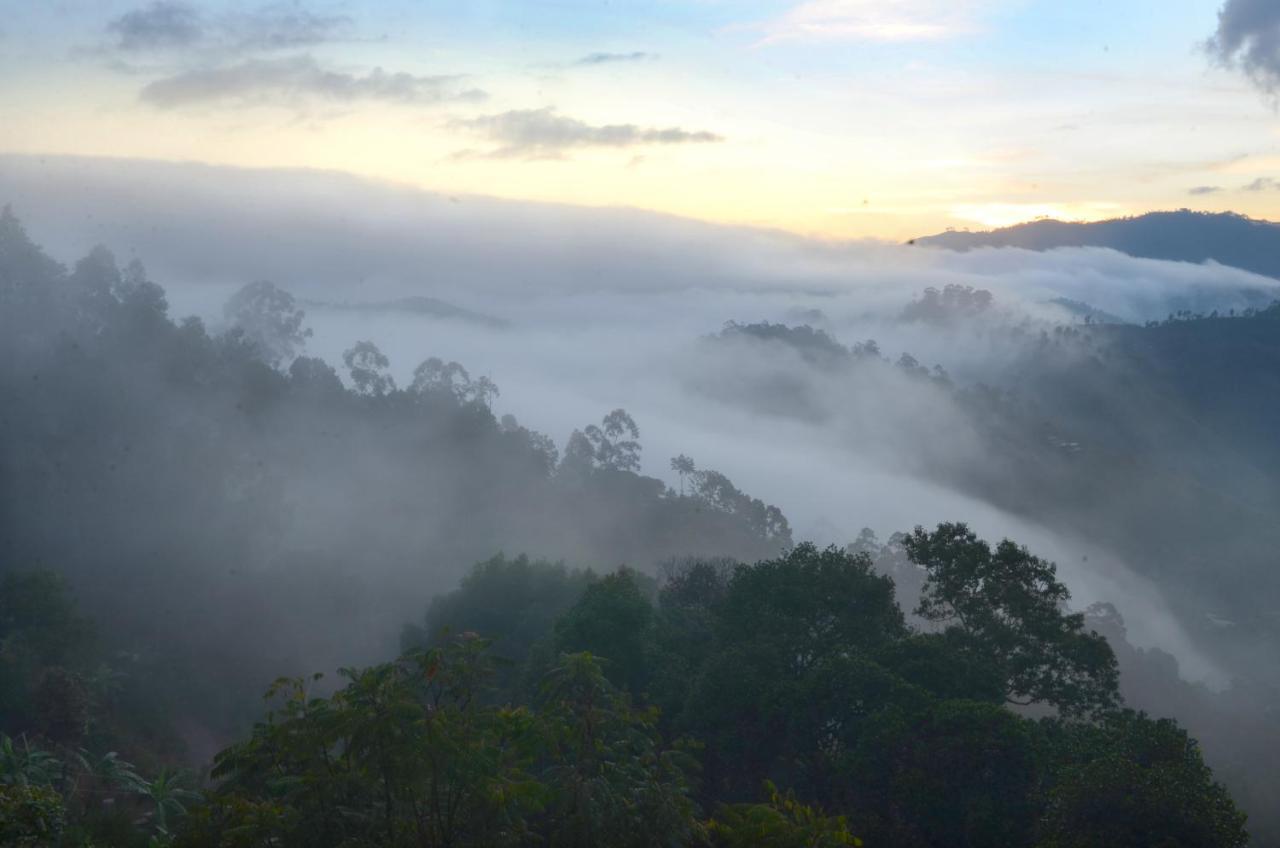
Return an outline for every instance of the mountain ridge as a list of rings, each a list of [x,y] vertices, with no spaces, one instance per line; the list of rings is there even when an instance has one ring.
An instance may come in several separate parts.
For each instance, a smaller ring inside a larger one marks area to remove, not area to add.
[[[1038,220],[983,232],[949,231],[910,240],[908,244],[962,251],[983,247],[1013,247],[1037,251],[1066,247],[1106,247],[1135,257],[1199,263],[1210,261],[1280,280],[1280,223],[1251,218],[1234,212],[1211,213],[1182,210],[1148,212],[1138,216],[1094,222],[1066,222],[1053,219]]]

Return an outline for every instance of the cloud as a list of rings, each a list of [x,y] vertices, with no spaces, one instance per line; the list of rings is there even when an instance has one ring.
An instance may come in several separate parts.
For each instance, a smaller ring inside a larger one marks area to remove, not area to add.
[[[1272,0],[1228,0],[1219,12],[1217,31],[1206,44],[1207,52],[1227,67],[1239,67],[1264,91],[1275,94],[1280,90],[1280,4]]]
[[[406,104],[427,105],[448,101],[484,99],[485,93],[477,89],[460,89],[458,76],[419,76],[403,72],[390,73],[378,67],[362,75],[327,69],[308,54],[274,60],[254,59],[227,66],[188,71],[154,81],[141,90],[140,99],[158,108],[169,109],[231,101],[278,100],[290,101],[302,98],[314,98],[342,102],[376,101]]]
[[[293,4],[277,4],[260,8],[256,11],[226,18],[223,24],[228,40],[241,49],[290,49],[349,39],[352,21],[349,17],[340,15],[318,15]]]
[[[607,147],[620,148],[644,145],[666,145],[721,142],[723,136],[707,131],[693,131],[677,127],[647,128],[632,124],[591,125],[578,119],[556,113],[552,106],[540,109],[516,110],[469,119],[454,121],[453,125],[481,133],[500,146],[495,149],[478,155],[494,158],[559,156],[566,149],[588,147]]]
[[[115,48],[128,51],[166,50],[195,47],[236,52],[293,49],[351,38],[352,21],[348,16],[316,14],[294,3],[273,3],[250,11],[230,13],[213,18],[206,17],[196,7],[178,0],[158,0],[151,4],[123,14],[108,23],[107,30],[115,39]]]
[[[1273,178],[1264,177],[1253,180],[1254,181],[1242,187],[1242,191],[1253,192],[1259,192],[1273,190],[1280,190],[1280,181]]]
[[[766,31],[765,43],[792,40],[871,41],[899,42],[942,39],[975,30],[977,14],[992,3],[988,0],[863,0],[805,0],[778,17],[757,27]]]
[[[107,30],[117,38],[117,47],[123,50],[143,50],[185,47],[201,40],[206,36],[205,24],[198,10],[188,4],[171,0],[158,0],[149,5],[126,13],[107,24]]]
[[[1197,186],[1188,190],[1188,194],[1195,196],[1200,196],[1218,193],[1223,189],[1219,186],[1212,186],[1207,185],[1203,186]]]
[[[626,53],[596,52],[588,54],[576,60],[573,64],[577,66],[590,66],[606,64],[649,61],[657,58],[657,54],[641,51],[635,51]]]

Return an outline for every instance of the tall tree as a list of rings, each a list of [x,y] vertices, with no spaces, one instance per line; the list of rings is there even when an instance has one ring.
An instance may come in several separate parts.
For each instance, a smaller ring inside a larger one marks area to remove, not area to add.
[[[918,526],[903,542],[912,561],[924,567],[927,571],[917,615],[955,630],[973,651],[994,663],[1005,681],[1006,699],[1013,704],[1050,703],[1067,716],[1096,715],[1118,704],[1118,669],[1114,654],[1103,637],[1084,628],[1084,615],[1064,611],[1070,592],[1056,577],[1056,567],[1008,539],[1001,541],[994,550],[962,523],[944,523],[931,533]]]

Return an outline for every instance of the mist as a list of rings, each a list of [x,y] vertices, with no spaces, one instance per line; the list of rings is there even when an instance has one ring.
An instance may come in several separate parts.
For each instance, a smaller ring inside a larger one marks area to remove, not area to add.
[[[1237,439],[1205,440],[1207,426],[1175,370],[1151,369],[1139,331],[1178,332],[1177,314],[1246,315],[1280,297],[1280,282],[1229,267],[1136,259],[1108,249],[976,249],[964,253],[876,241],[832,242],[612,208],[596,209],[435,194],[323,172],[235,169],[133,160],[0,156],[0,193],[36,245],[70,267],[87,291],[124,291],[126,307],[159,283],[173,321],[165,362],[142,358],[126,334],[99,384],[63,325],[11,327],[9,378],[14,397],[44,415],[11,426],[6,552],[66,571],[92,611],[146,656],[157,639],[225,667],[189,694],[187,743],[204,757],[245,717],[239,699],[277,673],[376,661],[437,594],[453,589],[472,564],[504,551],[607,571],[626,564],[650,575],[671,558],[722,555],[753,562],[804,540],[844,548],[868,528],[884,541],[915,526],[962,520],[986,539],[1013,538],[1056,564],[1078,610],[1109,603],[1124,621],[1112,638],[1138,666],[1168,654],[1177,659],[1172,683],[1202,699],[1280,680],[1271,649],[1267,536],[1280,499],[1263,425],[1240,424]],[[572,434],[621,409],[639,426],[637,464],[590,489],[568,493],[546,482],[568,474]],[[292,295],[310,333],[276,362],[261,363],[224,304],[255,280]],[[362,388],[349,356],[368,341],[388,359],[369,372],[402,388],[418,385],[424,360],[459,363],[467,373],[457,396],[419,421],[395,392]],[[683,455],[733,481],[735,505],[713,510],[687,498],[671,459]],[[57,447],[84,439],[87,488],[68,485]],[[183,376],[206,394],[175,388],[173,372],[202,357],[234,376]],[[1202,737],[1226,731],[1220,704],[1197,714]],[[1201,568],[1212,550],[1253,593]],[[33,382],[74,366],[80,389]],[[150,617],[133,608],[139,594],[161,600]],[[1233,777],[1253,787],[1252,761]],[[1125,697],[1164,698],[1156,685]],[[367,407],[342,396],[339,378]],[[1138,457],[1120,476],[1117,456]]]
[[[124,261],[137,257],[165,288],[174,316],[195,315],[218,329],[225,299],[250,280],[268,280],[303,301],[313,334],[305,352],[341,369],[341,353],[360,339],[373,340],[389,358],[391,375],[404,386],[418,363],[433,355],[493,379],[502,392],[494,408],[559,441],[609,409],[625,407],[642,427],[642,473],[670,481],[669,457],[685,453],[784,509],[800,538],[844,545],[865,525],[881,534],[958,517],[988,536],[1016,538],[1057,561],[1079,604],[1112,601],[1124,613],[1136,645],[1161,645],[1178,656],[1186,676],[1221,686],[1229,678],[1171,614],[1158,589],[1095,540],[1076,539],[939,482],[933,469],[954,458],[997,464],[951,397],[888,372],[854,379],[814,372],[791,350],[709,350],[701,340],[729,321],[810,324],[849,344],[872,339],[889,360],[906,353],[960,381],[997,383],[1028,354],[1027,340],[1002,332],[1009,327],[1040,329],[1079,321],[1058,303],[1075,301],[1130,322],[1157,320],[1178,309],[1241,309],[1277,294],[1277,281],[1219,266],[1136,259],[1104,249],[941,251],[887,243],[811,241],[776,232],[722,227],[623,209],[591,209],[433,194],[321,172],[253,171],[140,161],[11,156],[0,159],[0,195],[18,211],[36,242],[64,260],[106,244]],[[925,290],[952,285],[991,291],[998,307],[975,322],[945,327],[899,320],[903,308]],[[798,417],[750,406],[754,385],[725,390],[734,371],[800,381],[824,399],[822,409]],[[428,295],[496,322],[406,313],[395,300]],[[293,517],[298,548],[312,526],[303,507]]]

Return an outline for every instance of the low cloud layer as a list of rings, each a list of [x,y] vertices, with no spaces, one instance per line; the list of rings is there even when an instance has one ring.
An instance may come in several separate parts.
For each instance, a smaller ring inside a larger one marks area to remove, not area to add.
[[[1210,54],[1223,64],[1241,69],[1264,91],[1274,95],[1280,90],[1280,5],[1272,0],[1228,0],[1219,12],[1218,29],[1206,44]]]
[[[646,213],[447,197],[315,172],[254,171],[116,160],[0,157],[0,202],[11,202],[34,236],[56,256],[76,258],[97,242],[113,246],[122,259],[138,256],[168,291],[174,314],[201,314],[216,323],[227,296],[249,280],[268,279],[313,303],[370,303],[411,295],[430,296],[501,321],[463,321],[399,312],[308,307],[309,351],[341,367],[341,352],[360,339],[375,339],[402,382],[429,355],[457,361],[501,387],[500,410],[559,441],[611,408],[625,407],[642,426],[644,472],[668,479],[670,456],[686,453],[788,513],[798,538],[844,543],[867,524],[883,535],[921,523],[965,519],[986,536],[1010,535],[1059,560],[1080,604],[1107,599],[1122,608],[1135,640],[1169,646],[1196,676],[1213,677],[1215,670],[1151,586],[1102,545],[1016,515],[919,473],[936,458],[985,455],[955,401],[923,384],[911,389],[890,367],[853,384],[809,371],[800,359],[771,352],[707,354],[698,339],[719,331],[726,320],[813,323],[848,345],[874,338],[890,362],[905,352],[966,382],[999,373],[1021,344],[1002,334],[900,321],[903,307],[927,287],[966,285],[990,290],[1010,321],[1036,327],[1073,319],[1051,300],[1067,298],[1134,321],[1163,317],[1178,304],[1225,309],[1237,305],[1241,288],[1276,290],[1275,282],[1223,267],[1139,260],[1109,250],[976,250],[962,254],[872,242],[820,243],[774,232],[716,226]],[[749,392],[719,396],[745,368],[753,377],[800,385],[823,401],[809,419],[751,409]]]
[[[140,91],[140,100],[158,108],[165,109],[233,103],[280,103],[292,105],[310,98],[342,103],[384,102],[414,105],[431,105],[449,101],[478,101],[486,96],[480,89],[464,87],[462,78],[447,75],[422,76],[401,72],[389,72],[376,68],[365,73],[354,73],[327,68],[308,54],[278,59],[252,59],[228,66],[187,71],[151,82]]]
[[[626,124],[593,125],[581,120],[557,113],[552,107],[538,109],[515,110],[456,121],[453,125],[485,136],[497,146],[478,155],[495,158],[525,157],[536,158],[557,156],[568,150],[592,147],[624,148],[645,145],[672,145],[723,142],[723,137],[710,131],[685,129],[678,127],[657,128]],[[477,155],[469,150],[466,155]]]

